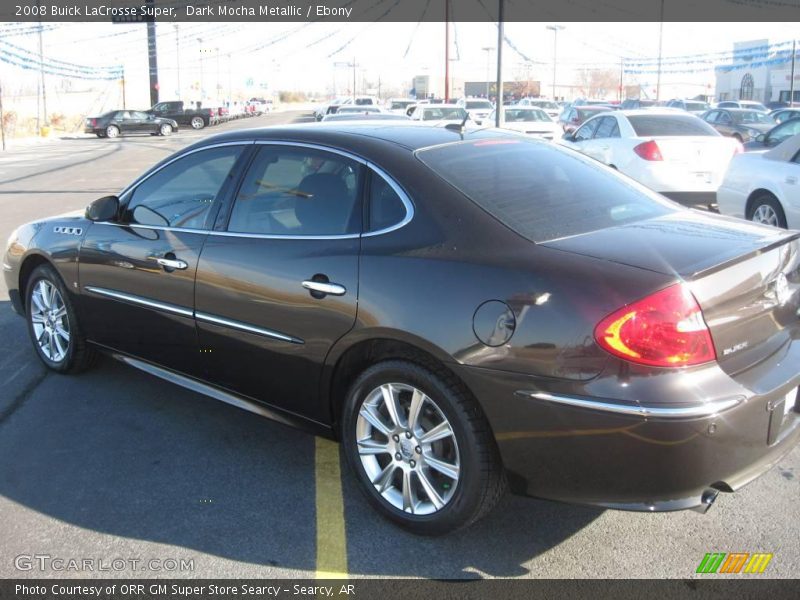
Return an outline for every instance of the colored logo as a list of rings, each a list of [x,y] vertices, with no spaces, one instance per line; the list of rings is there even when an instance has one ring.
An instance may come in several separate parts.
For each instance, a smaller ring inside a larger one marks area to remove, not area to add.
[[[705,574],[718,573],[742,573],[759,574],[764,572],[773,557],[773,553],[706,553],[704,557],[697,568],[696,572]]]

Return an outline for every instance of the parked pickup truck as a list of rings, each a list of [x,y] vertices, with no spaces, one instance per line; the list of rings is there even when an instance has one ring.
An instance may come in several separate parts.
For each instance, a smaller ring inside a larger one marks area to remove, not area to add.
[[[184,101],[169,101],[157,103],[146,112],[155,116],[171,119],[182,125],[188,125],[197,130],[218,122],[219,117],[215,108],[199,108],[195,109],[186,107]]]

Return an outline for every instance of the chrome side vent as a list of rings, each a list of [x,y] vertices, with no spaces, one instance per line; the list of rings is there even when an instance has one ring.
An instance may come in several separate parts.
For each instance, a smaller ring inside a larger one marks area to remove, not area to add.
[[[82,228],[78,227],[55,226],[53,230],[54,233],[79,236],[82,235]]]

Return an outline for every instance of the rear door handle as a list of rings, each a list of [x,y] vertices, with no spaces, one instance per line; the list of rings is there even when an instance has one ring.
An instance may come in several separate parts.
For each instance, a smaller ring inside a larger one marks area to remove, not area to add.
[[[346,292],[346,288],[339,284],[335,283],[310,280],[306,280],[302,282],[302,287],[312,292],[315,292],[324,295],[328,295],[343,296]]]

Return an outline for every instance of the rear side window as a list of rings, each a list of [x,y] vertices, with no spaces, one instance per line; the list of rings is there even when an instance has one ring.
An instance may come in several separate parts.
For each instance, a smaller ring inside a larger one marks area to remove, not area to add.
[[[419,151],[416,156],[432,170],[478,205],[512,230],[533,242],[542,242],[659,216],[675,210],[672,205],[632,185],[595,162],[572,152],[534,141],[503,139],[486,139],[439,146]]]
[[[359,201],[360,167],[356,162],[339,155],[308,148],[266,145],[261,147],[244,177],[234,203],[227,231],[282,236],[322,236],[347,234],[359,231],[361,226],[361,213]]]
[[[674,115],[639,115],[627,117],[638,137],[673,136],[716,136],[720,135],[714,129],[700,119],[694,116],[678,114]]]
[[[373,171],[371,177],[368,210],[368,231],[373,232],[383,230],[398,224],[404,220],[407,213],[406,208],[397,191],[382,177]]]

